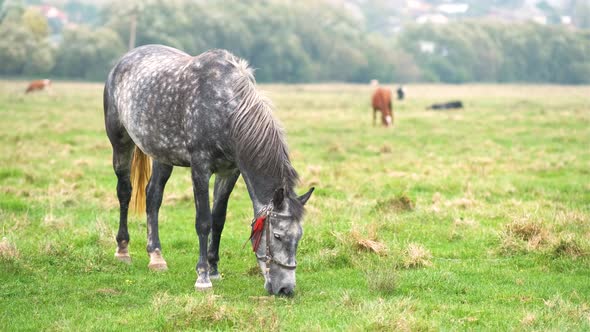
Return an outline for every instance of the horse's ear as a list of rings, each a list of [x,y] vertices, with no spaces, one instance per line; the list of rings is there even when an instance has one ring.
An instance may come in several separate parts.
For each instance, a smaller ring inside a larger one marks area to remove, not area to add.
[[[279,208],[282,206],[284,199],[284,188],[280,187],[282,188],[278,188],[274,193],[273,199],[272,201],[273,207],[278,208]]]
[[[298,200],[302,203],[300,204],[305,205],[307,201],[308,201],[312,194],[315,188],[316,187],[311,187],[308,192],[298,197]]]

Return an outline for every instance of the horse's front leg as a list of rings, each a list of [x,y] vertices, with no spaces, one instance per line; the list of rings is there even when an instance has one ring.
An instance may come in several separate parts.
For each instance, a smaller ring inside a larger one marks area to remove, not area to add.
[[[214,196],[214,201],[212,215],[212,222],[211,239],[209,244],[208,257],[210,276],[211,279],[220,279],[221,276],[218,270],[220,238],[225,224],[228,201],[240,173],[237,170],[229,174],[217,174],[215,179]]]
[[[208,188],[209,180],[211,175],[210,171],[206,168],[193,165],[191,168],[196,211],[196,218],[195,227],[199,242],[199,258],[196,267],[196,271],[198,276],[195,285],[196,290],[203,290],[211,288],[212,284],[209,277],[209,268],[207,258],[207,249],[208,239],[211,229],[212,220],[209,202]]]
[[[373,108],[373,126],[376,126],[376,115],[377,109]]]

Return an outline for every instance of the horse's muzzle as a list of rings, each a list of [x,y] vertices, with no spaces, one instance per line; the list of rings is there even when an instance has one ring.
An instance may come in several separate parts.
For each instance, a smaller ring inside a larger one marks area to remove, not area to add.
[[[266,281],[265,286],[265,287],[269,294],[273,295],[290,297],[294,296],[295,292],[295,284],[286,284],[273,287],[272,283]]]

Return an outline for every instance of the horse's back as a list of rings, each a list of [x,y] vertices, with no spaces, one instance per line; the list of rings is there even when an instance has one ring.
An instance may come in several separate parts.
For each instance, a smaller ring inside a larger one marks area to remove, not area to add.
[[[42,79],[44,80],[39,80],[31,81],[28,86],[26,90],[27,93],[30,92],[37,90],[42,90],[46,87],[50,86],[51,82],[49,79]]]
[[[391,100],[391,90],[384,88],[379,87],[381,88],[377,88],[372,97],[372,104],[374,109],[385,110],[383,109],[388,109],[390,108]]]
[[[134,49],[121,58],[109,75],[106,85],[105,99],[134,142],[145,152],[155,158],[169,164],[186,166],[190,164],[190,151],[197,149],[213,138],[221,140],[226,137],[218,137],[228,117],[221,113],[236,105],[232,100],[232,82],[235,78],[236,69],[229,60],[231,54],[226,51],[216,50],[207,52],[195,57],[169,47],[158,45],[149,45]]]

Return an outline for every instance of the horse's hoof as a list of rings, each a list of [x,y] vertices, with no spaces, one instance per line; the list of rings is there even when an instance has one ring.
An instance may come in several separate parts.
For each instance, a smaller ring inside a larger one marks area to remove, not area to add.
[[[197,281],[195,284],[195,289],[198,291],[206,291],[211,290],[213,285],[212,284],[210,280],[209,281],[205,281],[197,280]]]
[[[148,264],[148,268],[153,271],[165,271],[168,269],[166,261],[163,258],[159,249],[157,249],[153,252],[149,253],[150,259],[150,263]]]
[[[215,273],[211,273],[209,274],[209,278],[212,280],[220,280],[222,279],[222,275],[220,273],[216,272]]]
[[[131,264],[131,258],[129,254],[126,249],[124,251],[122,250],[117,249],[117,250],[114,255],[115,258],[121,262],[128,264]]]

